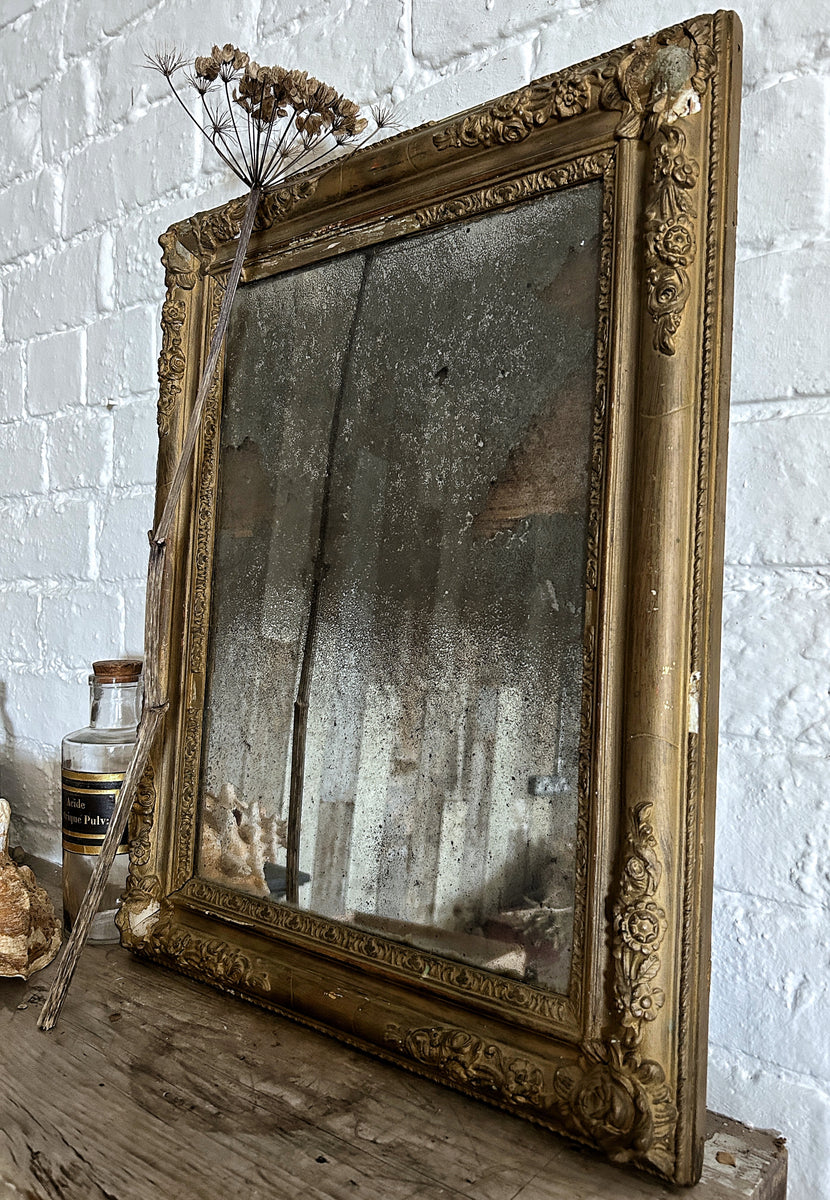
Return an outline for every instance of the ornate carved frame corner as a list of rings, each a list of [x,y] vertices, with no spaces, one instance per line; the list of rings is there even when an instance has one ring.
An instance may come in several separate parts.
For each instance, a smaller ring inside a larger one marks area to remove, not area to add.
[[[409,131],[265,198],[243,276],[250,281],[354,249],[482,214],[591,179],[604,181],[584,664],[575,953],[567,996],[429,955],[289,907],[275,906],[198,878],[195,853],[223,364],[206,408],[198,458],[171,540],[172,623],[164,638],[170,714],[133,814],[130,876],[120,921],[123,941],[138,953],[332,1033],[340,1038],[679,1183],[695,1182],[702,1164],[719,643],[741,34],[735,14],[721,13],[692,20],[544,79],[458,116]],[[243,200],[176,224],[160,238],[167,278],[160,363],[158,496],[162,507],[238,234]]]

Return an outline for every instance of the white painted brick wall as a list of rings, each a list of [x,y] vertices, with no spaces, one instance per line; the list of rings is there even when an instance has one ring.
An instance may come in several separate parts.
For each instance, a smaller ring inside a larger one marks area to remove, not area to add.
[[[238,193],[238,185],[209,159],[142,61],[143,50],[167,39],[194,51],[233,39],[265,60],[296,61],[367,104],[392,92],[407,124],[441,116],[691,14],[686,0],[297,0],[0,0],[0,759],[0,786],[14,804],[16,837],[34,851],[59,857],[57,742],[86,719],[86,673],[92,657],[141,649],[147,528],[151,522],[157,329],[164,284],[156,237],[169,223]],[[824,0],[746,0],[743,123],[724,627],[721,754],[711,1014],[710,1104],[741,1119],[782,1129],[792,1145],[790,1200],[830,1198],[830,778],[830,619],[830,322],[830,17]]]

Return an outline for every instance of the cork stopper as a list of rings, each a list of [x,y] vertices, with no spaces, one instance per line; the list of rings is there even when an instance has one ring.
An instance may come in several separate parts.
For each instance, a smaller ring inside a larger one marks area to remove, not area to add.
[[[93,670],[95,679],[99,682],[106,683],[125,683],[134,682],[139,679],[143,665],[143,659],[117,659],[113,660],[101,660],[93,662]]]

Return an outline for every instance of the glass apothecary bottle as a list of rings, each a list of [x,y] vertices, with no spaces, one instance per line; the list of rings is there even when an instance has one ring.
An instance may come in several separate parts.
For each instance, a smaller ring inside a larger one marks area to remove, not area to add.
[[[63,898],[65,929],[70,932],[77,915],[109,825],[111,813],[134,748],[141,703],[141,659],[100,660],[94,663],[90,683],[91,712],[89,726],[66,735],[61,746],[62,798]],[[126,883],[129,860],[125,829],[98,910],[89,929],[88,941],[98,943],[117,942],[119,938],[115,918]]]

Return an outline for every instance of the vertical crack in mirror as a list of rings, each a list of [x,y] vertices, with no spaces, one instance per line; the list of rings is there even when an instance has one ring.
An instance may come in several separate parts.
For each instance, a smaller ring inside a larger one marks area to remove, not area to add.
[[[444,121],[403,134],[264,198],[205,421],[192,486],[180,508],[169,576],[174,616],[165,644],[172,712],[134,812],[130,882],[121,917],[123,940],[139,953],[228,989],[677,1182],[693,1182],[701,1165],[719,626],[740,36],[735,16],[722,13],[690,21]],[[158,503],[162,503],[223,289],[244,204],[240,200],[172,227],[162,238],[168,285],[160,366]]]

